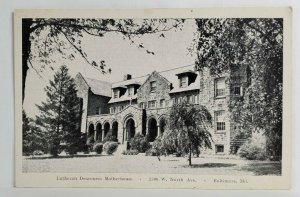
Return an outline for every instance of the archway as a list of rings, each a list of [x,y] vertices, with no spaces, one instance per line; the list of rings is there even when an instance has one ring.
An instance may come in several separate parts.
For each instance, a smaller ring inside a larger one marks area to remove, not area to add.
[[[96,126],[96,140],[103,140],[102,137],[102,127],[101,123],[98,123]]]
[[[149,118],[148,125],[148,138],[149,142],[153,142],[156,138],[158,133],[157,124],[157,122],[155,118],[151,118],[150,120]]]
[[[104,137],[106,137],[110,129],[110,125],[107,121],[104,125]]]
[[[116,120],[114,123],[113,121],[112,128],[112,135],[116,137],[117,140],[118,136],[118,123]]]
[[[125,137],[125,141],[130,141],[130,139],[134,137],[135,133],[135,123],[133,119],[131,118],[127,120],[126,123],[125,130],[126,134]]]
[[[94,125],[92,122],[89,126],[88,131],[88,137],[94,136],[95,131],[94,126]]]
[[[160,136],[162,136],[166,128],[167,123],[165,119],[166,118],[161,118],[160,121],[160,134],[159,132]]]

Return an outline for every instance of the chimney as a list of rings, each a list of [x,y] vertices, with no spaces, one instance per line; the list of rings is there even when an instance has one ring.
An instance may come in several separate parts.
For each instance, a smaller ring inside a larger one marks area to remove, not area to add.
[[[127,75],[124,75],[124,81],[129,80],[133,77],[129,74],[125,74]]]

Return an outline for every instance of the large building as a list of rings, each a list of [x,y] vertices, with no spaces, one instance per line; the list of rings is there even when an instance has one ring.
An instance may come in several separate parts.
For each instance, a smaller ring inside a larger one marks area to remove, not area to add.
[[[214,143],[213,149],[209,152],[219,154],[228,154],[236,152],[243,140],[235,137],[238,130],[230,120],[230,116],[229,103],[231,99],[238,97],[243,93],[243,87],[246,82],[246,72],[239,70],[212,76],[209,71],[204,69],[200,72],[194,70],[194,66],[186,66],[160,72],[153,71],[152,73],[145,76],[135,78],[128,74],[124,76],[123,80],[112,84],[99,80],[87,78],[78,73],[75,79],[78,89],[78,94],[82,101],[82,106],[83,112],[81,124],[81,131],[87,133],[88,138],[93,136],[95,140],[103,140],[106,135],[110,134],[116,136],[120,145],[126,148],[125,144],[137,133],[141,133],[148,136],[150,142],[154,141],[156,137],[163,134],[167,126],[170,107],[174,104],[182,102],[185,98],[189,103],[197,105],[201,104],[207,107],[213,117],[214,124],[211,132]]]

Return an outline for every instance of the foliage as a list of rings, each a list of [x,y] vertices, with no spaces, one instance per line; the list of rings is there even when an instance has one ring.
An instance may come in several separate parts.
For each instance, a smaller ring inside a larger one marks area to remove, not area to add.
[[[33,155],[36,156],[36,155],[39,156],[44,154],[44,152],[40,150],[35,150],[34,152],[33,150]]]
[[[60,148],[60,143],[63,142],[66,144],[67,153],[74,154],[78,151],[78,146],[80,143],[81,138],[80,125],[81,114],[80,107],[80,101],[77,96],[74,81],[68,74],[68,70],[66,66],[62,66],[59,71],[55,73],[54,78],[45,89],[46,94],[47,98],[46,102],[42,102],[42,105],[36,105],[40,111],[40,115],[36,117],[37,122],[40,127],[45,131],[45,137],[47,141],[50,146],[50,154],[57,156],[58,149]]]
[[[146,136],[145,138],[141,133],[136,133],[136,135],[131,139],[130,144],[130,149],[139,151],[140,153],[144,153],[146,151],[150,148],[150,143],[146,140]]]
[[[97,154],[101,154],[103,151],[103,144],[101,143],[95,143],[93,147],[93,149]]]
[[[95,144],[94,136],[89,136],[87,139],[86,145],[87,143],[88,146],[92,146],[93,144],[94,142]],[[98,139],[97,142],[99,142]]]
[[[78,143],[77,145],[78,149],[78,152],[82,152],[87,153],[89,152],[89,146],[87,144],[87,139],[86,135],[87,137],[86,133],[82,133]]]
[[[111,132],[108,132],[108,133],[104,138],[102,142],[104,143],[108,141],[117,142],[117,140],[116,136],[112,135]]]
[[[242,128],[249,135],[254,131],[263,131],[268,139],[268,154],[273,155],[281,155],[282,139],[282,89],[283,67],[283,20],[279,18],[271,18],[257,19],[253,18],[241,19],[231,19],[195,19],[198,27],[199,37],[195,40],[197,43],[197,54],[196,69],[202,71],[208,69],[213,75],[217,75],[222,72],[233,72],[233,68],[245,69],[247,74],[247,82],[243,85],[245,86],[241,97],[232,100],[230,104],[232,112],[232,118],[237,126]]]
[[[47,143],[43,136],[44,136],[44,134],[39,127],[37,127],[35,121],[29,118],[28,118],[25,112],[25,111],[22,112],[23,120],[22,133],[23,131],[22,140],[22,145],[23,151],[22,149],[23,155],[30,155],[34,153],[34,151],[39,150],[45,152],[49,151],[48,150]]]
[[[137,150],[125,150],[121,153],[124,155],[135,155],[139,154],[139,151]]]
[[[159,137],[158,137],[154,140],[152,145],[151,148],[148,149],[145,153],[146,156],[158,156],[158,157],[166,153],[165,148],[162,143],[162,139],[160,135]]]
[[[108,141],[104,143],[103,148],[104,146],[104,152],[105,150],[106,154],[110,155],[114,153],[117,149],[118,147],[118,143],[116,142],[112,142]]]
[[[83,45],[83,38],[89,37],[91,36],[101,38],[109,34],[114,34],[116,33],[122,36],[124,40],[129,40],[131,45],[134,45],[141,49],[145,50],[149,54],[154,55],[154,53],[143,46],[143,43],[136,43],[134,39],[146,34],[153,34],[157,33],[160,37],[165,37],[163,33],[174,28],[178,28],[184,21],[183,19],[142,19],[138,20],[128,19],[72,19],[50,18],[28,18],[22,20],[22,50],[23,92],[23,100],[24,98],[25,83],[29,66],[39,74],[41,72],[48,66],[53,70],[52,64],[55,58],[60,57],[73,60],[77,56],[81,57],[91,66],[102,73],[110,72],[111,71],[108,67],[107,69],[105,61],[100,59],[96,60],[92,60],[84,50]],[[30,63],[34,60],[39,63],[35,65]]]
[[[256,142],[258,141],[251,139],[250,139],[244,143],[240,148],[238,152],[238,155],[239,153],[240,157],[245,158],[249,160],[265,160],[267,157],[266,151],[266,147],[265,144],[259,143]]]
[[[206,147],[211,148],[212,146],[211,134],[210,134],[209,130],[211,127],[212,122],[212,118],[208,110],[203,106],[199,105],[191,105],[185,101],[181,103],[173,106],[170,111],[170,115],[169,119],[170,129],[172,132],[171,139],[164,138],[165,141],[168,140],[166,143],[161,143],[163,146],[168,143],[168,147],[173,147],[177,149],[180,153],[184,154],[188,154],[189,165],[192,165],[191,158],[193,152],[198,151],[202,147]]]
[[[52,156],[57,157],[60,152],[59,140],[57,138],[52,140],[48,143],[49,145],[49,152]]]

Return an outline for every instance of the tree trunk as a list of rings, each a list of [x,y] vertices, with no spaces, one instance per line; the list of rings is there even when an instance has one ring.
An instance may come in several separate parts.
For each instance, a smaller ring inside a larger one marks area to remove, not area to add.
[[[190,144],[189,151],[189,166],[192,166],[192,160],[191,162],[192,152],[192,144]]]
[[[30,36],[31,32],[30,28],[32,24],[32,19],[22,19],[22,103],[24,102],[25,94],[25,86],[27,74],[27,72],[29,68],[28,64],[29,56],[31,48]]]

